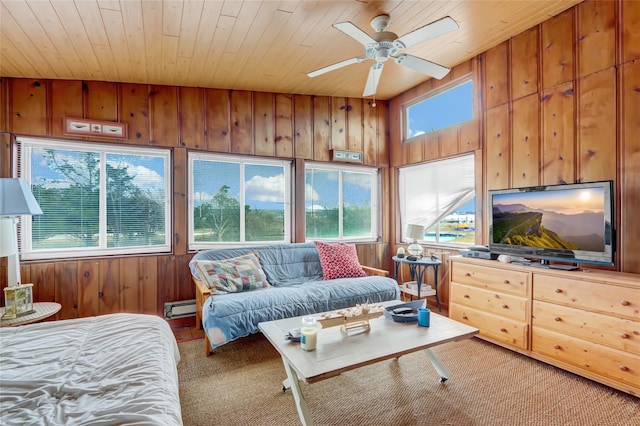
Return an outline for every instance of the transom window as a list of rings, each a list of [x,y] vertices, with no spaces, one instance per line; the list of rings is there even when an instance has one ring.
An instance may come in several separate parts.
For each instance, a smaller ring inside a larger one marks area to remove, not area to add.
[[[200,249],[214,246],[282,242],[290,242],[290,213],[291,161],[251,158],[195,153],[189,153],[189,249]]]
[[[305,211],[306,239],[311,240],[372,240],[377,238],[377,227],[379,215],[378,206],[379,171],[373,168],[342,165],[316,164],[308,163],[305,168]]]
[[[170,150],[109,145],[100,143],[70,142],[56,140],[24,138],[20,137],[17,141],[16,152],[18,176],[27,181],[44,214],[22,217],[20,231],[21,254],[26,259],[152,252],[167,252],[171,250],[170,212],[171,200]]]
[[[471,79],[436,93],[409,105],[404,108],[405,128],[405,140],[414,138],[424,134],[431,133],[450,126],[469,120],[473,119],[473,84]]]

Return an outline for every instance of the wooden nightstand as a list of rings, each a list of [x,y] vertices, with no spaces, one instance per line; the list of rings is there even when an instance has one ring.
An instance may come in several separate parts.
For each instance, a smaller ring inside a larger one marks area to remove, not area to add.
[[[34,312],[30,314],[11,319],[5,319],[7,320],[0,319],[0,327],[7,327],[28,324],[41,321],[55,314],[62,309],[60,303],[50,302],[33,303]],[[5,309],[3,306],[0,310],[0,318],[4,315]]]

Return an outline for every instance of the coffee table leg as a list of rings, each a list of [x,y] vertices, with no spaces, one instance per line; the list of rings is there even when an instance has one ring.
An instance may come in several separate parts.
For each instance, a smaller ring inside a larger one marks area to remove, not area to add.
[[[450,373],[442,362],[433,351],[428,347],[425,351],[431,362],[434,368],[441,378],[439,383],[443,383],[450,378]]]
[[[283,362],[288,379],[287,380],[293,394],[299,416],[303,426],[310,426],[313,424],[308,407],[302,393],[298,377],[295,371],[291,368],[286,359],[283,358]]]

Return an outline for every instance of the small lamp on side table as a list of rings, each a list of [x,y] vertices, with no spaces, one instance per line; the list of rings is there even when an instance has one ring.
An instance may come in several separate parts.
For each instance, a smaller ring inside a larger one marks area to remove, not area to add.
[[[27,182],[21,179],[0,178],[0,257],[8,257],[7,271],[8,275],[8,286],[4,289],[5,303],[5,312],[3,319],[15,318],[33,312],[33,303],[32,284],[21,284],[19,254],[17,236],[17,230],[18,216],[25,215],[38,215],[43,213],[32,193]]]
[[[413,242],[407,248],[408,253],[413,256],[422,256],[423,252],[423,248],[418,244],[418,240],[424,239],[424,235],[425,227],[421,225],[412,224],[408,224],[406,227],[405,237]]]

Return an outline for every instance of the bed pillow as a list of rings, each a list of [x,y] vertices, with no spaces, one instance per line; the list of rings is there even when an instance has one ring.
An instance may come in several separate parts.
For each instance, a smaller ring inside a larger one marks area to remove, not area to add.
[[[323,279],[328,280],[342,278],[362,277],[366,275],[361,266],[358,259],[355,244],[337,243],[314,242],[318,251],[323,273]]]
[[[217,261],[207,260],[198,260],[194,261],[194,265],[202,280],[208,288],[217,293],[224,292],[238,292],[270,287],[263,270],[255,253],[252,252],[242,256]]]

